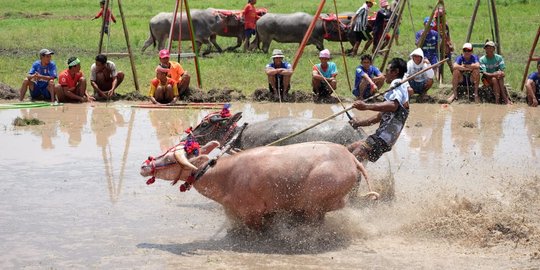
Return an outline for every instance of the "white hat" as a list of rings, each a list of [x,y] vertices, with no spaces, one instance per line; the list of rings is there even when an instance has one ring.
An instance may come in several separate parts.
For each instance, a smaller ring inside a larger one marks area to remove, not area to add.
[[[279,49],[274,49],[272,54],[272,58],[284,58],[283,52]]]

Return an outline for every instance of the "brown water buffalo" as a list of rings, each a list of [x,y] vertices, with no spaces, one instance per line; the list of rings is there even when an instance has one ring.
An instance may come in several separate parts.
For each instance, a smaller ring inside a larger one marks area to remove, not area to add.
[[[220,15],[213,9],[210,8],[205,10],[191,10],[191,15],[195,37],[194,37],[197,47],[196,51],[199,52],[202,44],[206,44],[210,46],[213,44],[216,48],[220,53],[222,50],[219,45],[215,42],[215,37],[212,41],[211,37],[223,26],[223,21]],[[161,12],[152,18],[149,23],[149,27],[150,33],[148,38],[143,45],[142,50],[144,52],[146,48],[153,44],[155,46],[157,41],[157,49],[160,50],[164,48],[166,39],[169,38],[170,27],[173,20],[173,13]],[[182,33],[181,40],[190,40],[190,36],[186,14],[185,11],[182,15]],[[179,36],[180,14],[177,14],[177,18],[175,26],[173,30],[173,40],[177,41]],[[210,48],[205,52],[205,54],[210,52]]]
[[[257,39],[256,37],[257,46],[267,53],[270,45],[273,40],[282,43],[301,43],[313,19],[312,15],[300,12],[289,14],[281,14],[269,13],[262,17],[257,22]],[[324,39],[335,41],[339,41],[338,25],[343,33],[347,32],[346,26],[347,22],[341,24],[336,20],[328,20],[328,16],[326,15],[321,17],[316,23],[312,33],[307,44],[315,45],[319,51],[324,49]],[[347,35],[343,34],[342,40],[347,40]],[[262,48],[260,45],[262,42]],[[326,20],[321,19],[326,18]]]
[[[221,157],[218,162],[197,180],[190,177],[194,172],[189,165],[181,166],[173,157],[174,153],[168,153],[150,162],[146,161],[141,168],[141,175],[172,181],[188,180],[199,193],[223,205],[226,213],[236,224],[242,224],[254,230],[260,230],[271,224],[274,214],[288,213],[309,222],[319,222],[323,220],[326,213],[343,208],[348,194],[354,186],[360,173],[368,180],[365,168],[344,146],[326,142],[311,142],[284,146],[261,147],[250,149],[234,155]],[[197,168],[201,168],[210,160],[206,154],[188,160]],[[211,142],[204,152],[217,145],[217,142]]]

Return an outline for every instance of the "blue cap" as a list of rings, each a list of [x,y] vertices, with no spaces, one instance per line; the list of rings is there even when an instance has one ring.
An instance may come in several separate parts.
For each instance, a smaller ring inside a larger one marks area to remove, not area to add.
[[[429,22],[430,17],[425,17],[424,20],[424,25]],[[434,26],[434,22],[432,20],[431,26]]]

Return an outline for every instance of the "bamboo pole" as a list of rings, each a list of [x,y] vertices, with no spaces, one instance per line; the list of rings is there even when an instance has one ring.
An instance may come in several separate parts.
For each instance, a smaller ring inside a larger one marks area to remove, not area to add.
[[[192,43],[192,48],[194,49],[195,55],[194,59],[195,61],[195,65],[197,78],[198,88],[201,88],[202,86],[200,73],[199,58],[199,54],[198,50],[195,45],[194,36],[195,38],[194,30],[192,26],[192,20],[189,7],[188,2],[187,0],[182,0],[184,1],[184,5],[186,9],[186,13],[188,26],[190,34],[190,38]]]
[[[466,41],[467,43],[470,42],[473,29],[473,28],[476,18],[480,3],[481,0],[477,0],[474,8],[473,13],[471,17],[471,20],[468,29]]]
[[[380,67],[380,70],[384,70],[388,57],[394,42],[393,41],[396,35],[397,31],[399,27],[394,27],[392,34],[391,39],[388,45],[388,48],[384,55],[383,61]],[[401,8],[399,10],[399,14],[397,20],[399,22],[401,21],[403,12],[404,11],[404,7],[406,0],[402,0],[398,3],[401,4]]]
[[[308,28],[300,45],[294,56],[292,68],[294,72],[299,60],[303,53],[303,51],[311,35],[317,21],[318,20],[323,7],[324,7],[326,0],[321,0],[313,19]]]
[[[104,31],[106,23],[107,14],[109,7],[109,0],[106,0],[105,3],[103,12],[102,17],[102,23],[101,27],[100,38],[98,48],[98,54],[101,54],[102,52],[103,41],[104,35]],[[111,17],[112,15],[112,10],[111,12]]]
[[[539,25],[536,36],[533,42],[526,66],[523,78],[521,83],[520,90],[523,90],[524,88],[530,66],[531,61],[533,61],[533,56],[540,36],[540,27]]]
[[[123,29],[125,37],[127,47],[130,59],[130,61],[136,92],[138,93],[140,92],[139,87],[137,74],[135,64],[134,57],[131,46],[130,44],[128,31],[127,26],[125,19],[121,2],[121,0],[118,0],[118,6],[122,21]]]
[[[499,30],[499,26],[496,8],[496,2],[495,0],[491,0],[491,5],[494,23],[495,32],[496,44],[498,54],[501,54],[502,56],[501,43],[500,34]]]
[[[183,7],[183,1],[180,1],[180,21],[179,26],[178,43],[178,53],[177,60],[179,63],[181,58],[182,52],[182,47],[181,43],[182,37],[182,28],[183,12],[184,8]]]
[[[397,13],[394,11],[390,17],[387,24],[380,37],[376,48],[375,49],[372,57],[372,61],[374,62],[376,57],[382,46],[382,44],[385,42],[381,42],[389,31],[391,26],[391,24],[395,18],[395,17]],[[396,26],[393,27],[397,27],[397,26],[399,22],[396,19]],[[407,0],[403,0],[401,1],[405,1]]]
[[[167,49],[170,52],[172,46],[173,34],[173,30],[177,20],[177,16],[179,5],[179,1],[182,1],[180,0],[176,0],[175,2],[175,6],[173,14],[172,13],[173,17],[172,23],[169,30],[169,38],[168,42]],[[181,27],[181,21],[180,23],[180,29]]]
[[[339,41],[340,41],[341,53],[344,65],[347,82],[349,87],[349,91],[352,92],[352,88],[349,75],[345,52],[342,39],[342,35],[340,25],[336,0],[334,0],[334,6],[336,18],[336,25],[337,25]]]

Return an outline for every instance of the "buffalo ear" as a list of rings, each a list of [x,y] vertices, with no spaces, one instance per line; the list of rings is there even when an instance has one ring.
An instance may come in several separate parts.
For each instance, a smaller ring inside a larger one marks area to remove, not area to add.
[[[221,146],[220,145],[220,143],[216,141],[210,141],[205,145],[201,147],[200,151],[201,155],[206,155],[208,154],[217,147]]]

